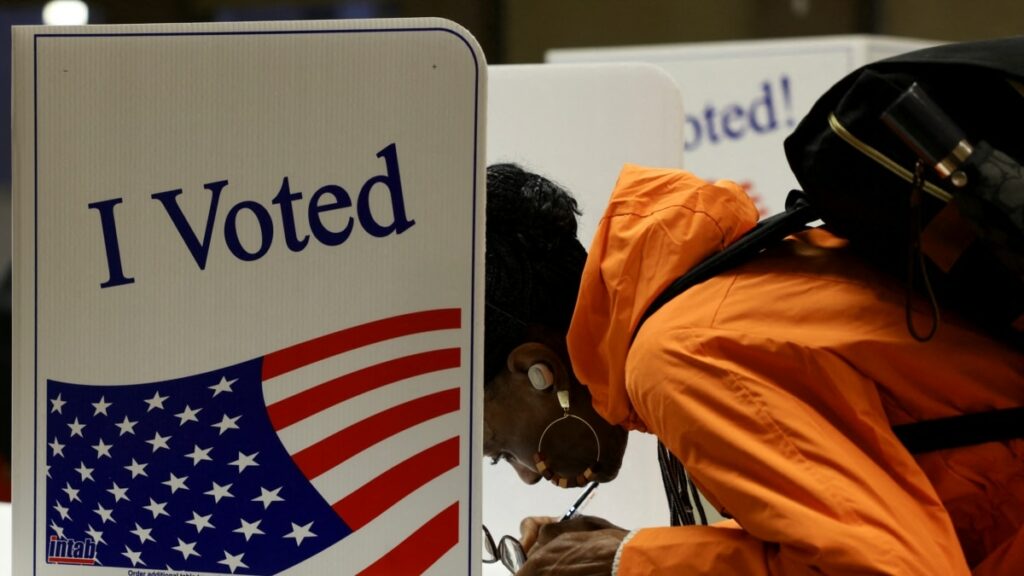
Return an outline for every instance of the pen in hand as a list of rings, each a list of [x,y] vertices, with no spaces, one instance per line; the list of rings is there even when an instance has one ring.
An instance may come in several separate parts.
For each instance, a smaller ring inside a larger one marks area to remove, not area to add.
[[[580,496],[563,515],[559,521],[562,522],[566,521],[574,517],[579,511],[581,507],[592,493],[598,486],[598,481],[592,481],[586,488]]]

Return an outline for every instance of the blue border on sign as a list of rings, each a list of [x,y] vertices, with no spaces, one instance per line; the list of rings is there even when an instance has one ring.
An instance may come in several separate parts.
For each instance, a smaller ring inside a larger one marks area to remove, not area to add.
[[[38,361],[38,251],[39,227],[38,219],[39,197],[38,191],[39,167],[38,140],[38,43],[40,38],[97,38],[128,37],[296,35],[427,32],[442,32],[454,35],[466,45],[474,63],[474,106],[472,176],[472,205],[473,223],[471,227],[471,301],[470,309],[469,400],[468,455],[469,479],[474,479],[473,462],[473,428],[474,388],[473,384],[474,366],[476,286],[477,224],[478,177],[480,100],[480,63],[472,44],[458,31],[441,27],[413,27],[409,28],[393,28],[239,31],[153,32],[37,34],[33,35],[33,90],[34,234],[34,274],[33,283],[34,303],[33,365],[34,381],[33,420],[34,424],[33,447],[33,494],[32,573],[36,574],[38,562],[37,538],[38,484],[38,408],[39,384]],[[471,481],[468,492],[467,521],[467,574],[472,574],[473,540],[473,484]]]

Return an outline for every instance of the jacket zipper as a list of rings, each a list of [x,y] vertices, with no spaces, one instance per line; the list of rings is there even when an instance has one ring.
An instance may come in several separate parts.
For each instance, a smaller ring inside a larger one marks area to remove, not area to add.
[[[829,126],[833,132],[850,145],[908,183],[913,184],[913,173],[886,156],[882,153],[856,137],[845,128],[836,117],[834,113],[830,113],[828,118]],[[952,199],[952,195],[946,191],[929,182],[925,181],[923,185],[923,190],[946,204]]]

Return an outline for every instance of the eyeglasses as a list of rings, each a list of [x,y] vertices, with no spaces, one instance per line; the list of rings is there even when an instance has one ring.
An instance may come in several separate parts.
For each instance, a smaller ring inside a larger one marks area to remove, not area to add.
[[[488,529],[483,525],[483,552],[482,561],[489,564],[499,561],[513,574],[517,573],[522,567],[526,560],[526,555],[520,542],[510,535],[506,535],[501,538],[497,546]]]

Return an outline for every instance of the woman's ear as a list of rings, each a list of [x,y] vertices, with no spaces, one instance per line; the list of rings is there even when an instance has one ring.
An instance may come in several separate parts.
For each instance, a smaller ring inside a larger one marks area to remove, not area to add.
[[[543,344],[535,342],[521,344],[510,353],[507,360],[509,370],[514,373],[525,374],[533,387],[538,390],[547,390],[553,388],[557,390],[567,390],[569,386],[568,370],[561,358],[549,347]]]

